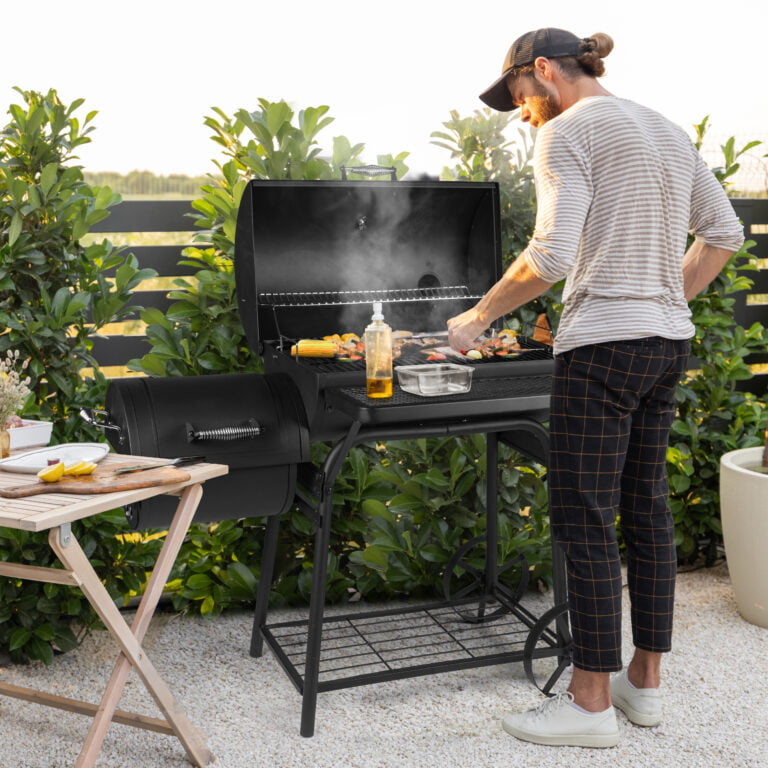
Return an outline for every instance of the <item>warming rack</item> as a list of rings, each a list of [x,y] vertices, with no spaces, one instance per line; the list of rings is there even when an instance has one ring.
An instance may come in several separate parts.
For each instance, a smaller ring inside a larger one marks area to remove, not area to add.
[[[473,295],[466,286],[432,286],[428,287],[384,289],[325,291],[297,292],[272,292],[259,294],[259,303],[273,308],[286,307],[307,307],[336,306],[356,304],[368,304],[378,300],[384,303],[402,303],[407,302],[453,300],[462,299],[479,300],[483,295]]]

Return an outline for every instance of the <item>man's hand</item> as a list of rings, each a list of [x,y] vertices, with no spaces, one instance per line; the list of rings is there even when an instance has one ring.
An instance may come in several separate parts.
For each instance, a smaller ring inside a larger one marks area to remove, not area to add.
[[[474,307],[448,320],[447,325],[449,334],[448,339],[450,346],[457,351],[464,351],[476,346],[477,337],[491,326],[493,321],[540,295],[554,284],[538,277],[529,266],[525,253],[514,261],[501,278]]]
[[[449,319],[447,323],[449,344],[454,350],[462,352],[476,346],[478,336],[486,330],[491,323],[478,311],[477,306],[461,314]]]

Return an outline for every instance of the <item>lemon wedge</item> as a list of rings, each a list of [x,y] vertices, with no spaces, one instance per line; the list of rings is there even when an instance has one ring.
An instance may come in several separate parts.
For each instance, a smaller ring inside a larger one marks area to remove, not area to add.
[[[77,466],[70,469],[69,473],[73,475],[79,476],[91,474],[97,467],[96,463],[87,461],[81,461],[82,466]]]
[[[37,474],[38,477],[45,482],[56,482],[64,475],[65,467],[63,462],[60,461],[55,464],[49,466],[41,470]]]
[[[83,460],[80,460],[71,464],[66,464],[64,470],[64,475],[77,475],[84,466],[86,466],[87,462]]]

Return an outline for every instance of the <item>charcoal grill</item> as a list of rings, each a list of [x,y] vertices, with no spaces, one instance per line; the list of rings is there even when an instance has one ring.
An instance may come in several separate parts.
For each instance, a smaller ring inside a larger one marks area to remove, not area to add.
[[[488,472],[485,571],[476,574],[474,588],[450,595],[450,570],[468,567],[467,548],[481,542],[468,542],[448,564],[445,600],[437,605],[325,618],[324,608],[334,481],[350,448],[358,444],[407,438],[484,433],[489,466],[497,466],[499,439],[545,464],[548,447],[547,418],[553,361],[550,347],[521,335],[524,351],[512,359],[462,363],[474,367],[472,388],[467,394],[421,398],[396,388],[393,398],[373,401],[366,396],[364,362],[292,357],[290,350],[297,340],[347,332],[362,333],[370,318],[372,301],[383,303],[385,319],[393,328],[421,332],[444,330],[446,319],[471,307],[501,275],[501,245],[497,183],[362,181],[252,181],[246,186],[239,209],[235,249],[235,272],[240,315],[250,346],[264,357],[265,376],[284,375],[296,384],[306,413],[310,440],[334,443],[322,466],[301,464],[295,498],[316,522],[312,591],[307,621],[267,624],[267,607],[278,538],[279,515],[268,518],[251,645],[251,655],[261,656],[265,640],[302,696],[301,734],[314,734],[317,694],[323,691],[436,672],[522,660],[530,680],[548,694],[570,660],[562,553],[554,550],[554,607],[538,619],[522,606],[527,566],[520,560],[520,586],[513,592],[500,584],[497,562],[497,477]],[[535,659],[553,658],[555,670],[541,682],[532,669]],[[417,349],[394,364],[429,364]],[[403,641],[392,634],[401,623],[420,629]],[[445,638],[445,647],[427,652],[437,634]]]
[[[521,334],[522,352],[512,359],[473,362],[473,384],[468,393],[424,398],[396,389],[391,399],[367,399],[364,362],[293,357],[289,351],[296,340],[350,331],[361,335],[370,318],[372,301],[382,301],[386,320],[396,329],[424,332],[444,331],[446,319],[472,306],[501,275],[499,189],[495,183],[361,181],[253,181],[244,188],[236,226],[235,272],[239,312],[250,346],[263,357],[265,373],[163,378],[128,377],[110,382],[105,413],[88,417],[102,425],[117,452],[163,457],[195,454],[231,466],[229,475],[209,482],[195,520],[213,521],[265,515],[267,522],[250,648],[252,656],[261,656],[265,640],[302,696],[301,734],[313,735],[318,694],[323,691],[442,671],[521,661],[532,683],[548,694],[570,661],[562,552],[553,550],[554,607],[537,618],[523,604],[528,569],[523,559],[497,565],[497,473],[487,473],[486,536],[464,543],[447,564],[443,600],[426,606],[326,617],[324,608],[334,482],[348,452],[354,445],[406,438],[485,434],[488,466],[497,467],[499,439],[546,465],[548,445],[547,419],[553,358],[549,347]],[[316,523],[312,589],[308,619],[299,622],[267,623],[267,606],[274,569],[281,514],[297,502]],[[166,525],[170,509],[153,500],[126,510],[136,529]],[[320,441],[332,444],[321,466],[310,462],[310,443]],[[408,348],[394,364],[430,364],[418,349]],[[482,573],[471,567],[469,553],[476,545],[485,548],[485,565]],[[515,590],[502,585],[499,573],[512,566],[521,575]],[[472,574],[471,583],[454,592],[451,575],[457,570]],[[533,664],[548,659],[555,667],[542,675]]]

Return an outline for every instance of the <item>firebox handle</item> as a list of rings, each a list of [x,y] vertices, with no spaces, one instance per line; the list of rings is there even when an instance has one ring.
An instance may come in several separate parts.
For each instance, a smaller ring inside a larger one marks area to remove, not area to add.
[[[192,442],[201,440],[220,441],[228,441],[246,438],[252,438],[260,436],[264,430],[254,418],[250,418],[247,423],[235,426],[231,426],[217,427],[205,429],[197,429],[191,423],[186,423],[185,426],[187,441]]]
[[[392,181],[397,181],[397,171],[395,167],[388,167],[371,164],[370,165],[349,167],[342,165],[340,168],[342,181],[347,181],[347,172],[371,176],[371,177],[384,175],[389,173]]]

